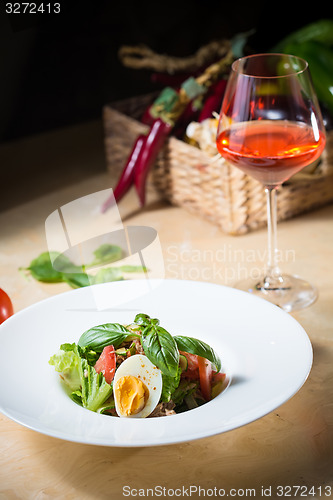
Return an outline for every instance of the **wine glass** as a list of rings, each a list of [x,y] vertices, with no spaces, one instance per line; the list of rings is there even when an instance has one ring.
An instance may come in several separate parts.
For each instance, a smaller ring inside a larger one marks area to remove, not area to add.
[[[269,53],[252,55],[238,59],[233,63],[221,109],[217,134],[217,148],[222,157],[227,161],[263,184],[267,197],[268,255],[267,269],[262,278],[254,282],[249,279],[235,286],[267,299],[289,312],[306,307],[317,299],[317,289],[298,276],[281,274],[278,264],[278,255],[276,235],[277,214],[276,209],[276,194],[279,186],[297,172],[318,159],[325,146],[325,131],[319,105],[312,85],[307,62],[300,58],[290,55]]]

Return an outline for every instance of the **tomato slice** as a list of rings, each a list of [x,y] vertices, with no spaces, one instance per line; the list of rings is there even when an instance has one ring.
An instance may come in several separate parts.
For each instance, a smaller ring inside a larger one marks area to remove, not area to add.
[[[97,373],[102,372],[104,376],[107,383],[110,385],[114,377],[116,366],[116,355],[115,350],[113,345],[109,345],[104,348],[101,354],[94,367]]]
[[[188,353],[183,351],[179,351],[180,353],[181,354],[186,357],[188,364],[187,371],[191,371],[197,369],[198,367],[198,356],[193,354]]]
[[[212,371],[212,366],[210,361],[202,357],[198,356],[199,376],[201,392],[205,400],[208,401],[211,399],[211,393]]]
[[[7,319],[14,314],[13,306],[11,300],[5,291],[0,288],[0,324],[1,324]]]

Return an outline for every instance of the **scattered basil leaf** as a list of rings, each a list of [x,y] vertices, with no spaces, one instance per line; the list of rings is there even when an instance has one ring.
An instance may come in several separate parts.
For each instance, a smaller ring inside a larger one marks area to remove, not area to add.
[[[73,288],[78,288],[88,286],[91,284],[91,280],[89,275],[86,273],[64,273],[62,276],[64,282],[68,284]]]
[[[37,258],[32,260],[28,268],[20,268],[18,269],[29,271],[32,276],[37,280],[43,282],[54,283],[65,282],[73,288],[85,287],[93,284],[97,284],[123,280],[123,273],[146,272],[147,268],[143,266],[126,265],[115,267],[101,268],[96,275],[90,275],[84,271],[89,265],[76,266],[66,255],[53,251],[41,253]],[[103,244],[94,252],[95,258],[89,266],[106,264],[121,259],[123,252],[121,248],[115,245]]]
[[[187,353],[198,355],[207,359],[212,362],[215,367],[218,373],[221,369],[221,362],[219,356],[215,352],[209,345],[202,341],[195,338],[183,336],[175,336],[174,339],[175,340],[179,350],[182,351],[189,352]]]
[[[62,273],[70,274],[77,273],[82,273],[84,269],[84,266],[80,266],[73,263],[66,255],[56,252],[54,253],[58,253],[58,255],[53,257],[53,268],[58,271]]]
[[[52,262],[56,256],[61,255],[57,252],[44,252],[36,258],[32,260],[28,268],[26,268],[36,280],[44,282],[53,282],[53,283],[62,281],[62,273],[54,268]]]
[[[124,326],[120,324],[116,323],[108,323],[96,326],[89,329],[82,334],[78,342],[78,346],[81,348],[87,347],[91,350],[97,353],[101,353],[104,348],[109,345],[113,345],[115,349],[130,336],[133,337],[133,332],[131,332]]]
[[[148,270],[146,266],[134,265],[123,265],[118,268],[121,272],[127,273],[146,272]]]
[[[108,268],[104,268],[100,269],[94,277],[92,277],[92,284],[98,284],[115,281],[119,281],[124,279],[121,272],[120,268],[116,268],[110,267]]]
[[[94,266],[114,262],[121,259],[123,256],[123,251],[120,246],[104,243],[93,252],[95,257],[93,261],[87,265]]]

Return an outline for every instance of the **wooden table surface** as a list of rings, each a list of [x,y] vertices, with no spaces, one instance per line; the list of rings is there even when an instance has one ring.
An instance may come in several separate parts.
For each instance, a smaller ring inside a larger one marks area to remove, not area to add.
[[[284,497],[333,498],[333,265],[333,209],[332,205],[279,224],[278,232],[279,246],[284,257],[283,269],[298,274],[316,284],[319,290],[319,299],[311,307],[292,314],[306,330],[313,345],[314,361],[310,376],[300,391],[290,400],[268,415],[248,425],[218,436],[163,447],[113,448],[77,444],[42,435],[19,425],[0,414],[0,499],[116,499],[138,497],[220,498],[223,494],[233,497],[279,498]],[[47,248],[45,234],[45,218],[59,207],[82,196],[110,187],[112,182],[105,168],[101,122],[93,122],[0,146],[1,167],[13,174],[7,185],[2,184],[0,258],[1,287],[11,296],[16,312],[42,299],[69,290],[66,284],[43,284],[23,277],[18,270]],[[212,224],[162,201],[151,190],[146,208],[140,211],[134,191],[129,193],[118,206],[125,223],[146,225],[157,229],[162,248],[167,278],[192,279],[232,286],[238,276],[263,266],[266,241],[265,229],[238,237],[224,234]],[[13,370],[19,369],[13,357]],[[22,182],[12,182],[15,175]]]

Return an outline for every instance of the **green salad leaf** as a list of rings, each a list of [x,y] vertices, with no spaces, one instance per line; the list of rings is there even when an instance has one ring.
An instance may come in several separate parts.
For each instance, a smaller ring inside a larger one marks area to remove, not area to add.
[[[95,326],[85,331],[79,339],[78,346],[81,348],[87,347],[91,350],[97,353],[101,353],[104,348],[109,345],[113,345],[116,350],[119,347],[121,343],[128,339],[139,338],[139,335],[136,335],[124,326],[117,323],[108,323],[96,326]]]
[[[176,376],[171,377],[162,373],[162,386],[161,401],[164,402],[168,402],[172,399],[174,399],[172,397],[180,382],[181,370],[179,366],[178,369]]]
[[[198,382],[185,379],[182,379],[179,384],[177,388],[174,391],[171,396],[172,401],[178,406],[182,405],[185,398],[194,393],[198,387]]]
[[[163,374],[174,378],[178,373],[179,361],[179,352],[174,338],[163,328],[157,324],[151,323],[143,329],[141,337],[141,343],[145,354],[151,362],[161,370]]]
[[[82,403],[83,407],[96,412],[101,405],[107,400],[112,393],[112,386],[107,383],[102,372],[98,373],[96,371],[93,367],[89,365],[86,359],[80,358],[79,369],[82,389],[81,390]]]
[[[150,316],[144,313],[140,313],[135,316],[134,323],[141,326],[147,326],[151,324],[151,320]]]
[[[60,373],[64,382],[72,392],[77,390],[81,387],[81,382],[79,368],[80,358],[74,350],[76,344],[64,344],[60,347],[59,351],[52,356],[49,361],[49,364],[54,366],[55,370]]]
[[[183,379],[182,372],[187,369],[180,361],[180,350],[208,359],[219,372],[221,368],[221,361],[215,351],[206,343],[193,337],[181,336],[173,336],[161,326],[159,320],[143,313],[139,313],[128,327],[118,323],[107,323],[90,328],[81,335],[77,344],[65,343],[61,345],[59,351],[50,358],[49,362],[61,375],[64,382],[69,388],[70,396],[75,402],[92,411],[108,414],[114,414],[115,405],[112,393],[112,384],[107,383],[102,371],[98,374],[94,367],[104,348],[111,345],[116,349],[117,363],[122,362],[129,354],[135,356],[140,342],[146,356],[162,373],[162,390],[160,402],[167,403],[171,401],[176,405],[175,410],[179,412],[194,408],[206,402],[200,390],[200,380],[196,378],[193,380],[185,374]],[[122,360],[117,359],[122,356]]]
[[[187,352],[191,354],[198,355],[207,359],[212,362],[215,367],[217,372],[219,372],[221,368],[221,362],[219,357],[213,349],[209,345],[202,341],[195,338],[184,336],[175,336],[174,339],[177,345],[179,350]]]

